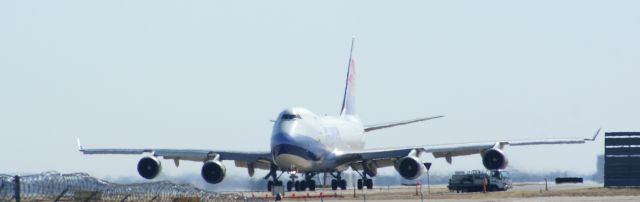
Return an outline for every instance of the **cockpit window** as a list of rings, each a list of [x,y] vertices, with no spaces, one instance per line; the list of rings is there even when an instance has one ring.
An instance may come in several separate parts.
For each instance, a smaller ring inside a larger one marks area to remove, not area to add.
[[[283,120],[288,120],[299,119],[301,118],[300,115],[294,114],[283,114],[281,118]]]

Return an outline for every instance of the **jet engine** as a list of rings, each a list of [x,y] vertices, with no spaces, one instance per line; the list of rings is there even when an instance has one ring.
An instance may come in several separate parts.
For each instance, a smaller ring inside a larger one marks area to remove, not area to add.
[[[210,160],[205,162],[202,168],[201,174],[204,180],[209,183],[214,184],[220,183],[224,178],[226,174],[226,169],[224,165],[219,161],[215,160]]]
[[[424,165],[420,162],[418,158],[414,156],[408,156],[400,159],[396,161],[395,166],[396,169],[402,177],[409,180],[413,180],[421,176],[425,171]]]
[[[508,160],[503,151],[499,149],[493,148],[482,153],[482,161],[485,168],[489,170],[502,169],[506,168],[508,164]]]
[[[158,158],[151,156],[147,157],[143,157],[139,162],[137,166],[137,169],[140,175],[141,176],[146,179],[152,179],[156,177],[161,171],[162,169],[161,164]]]

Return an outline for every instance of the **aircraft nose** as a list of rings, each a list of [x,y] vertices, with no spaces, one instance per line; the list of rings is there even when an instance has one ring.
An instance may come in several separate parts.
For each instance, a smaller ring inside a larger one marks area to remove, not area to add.
[[[320,160],[320,156],[308,149],[310,148],[305,147],[304,140],[299,139],[305,136],[293,136],[287,133],[282,133],[277,133],[272,136],[272,145],[271,150],[275,164],[282,169],[299,170],[306,170],[311,168],[311,163]]]
[[[285,134],[291,136],[295,136],[297,128],[299,128],[301,123],[297,120],[279,120],[274,124],[273,131],[274,134]]]
[[[274,128],[272,136],[272,139],[271,144],[272,142],[272,147],[283,144],[290,144],[295,143],[295,139],[293,138],[297,135],[295,135],[295,130],[292,126],[288,125],[282,125],[275,127]]]

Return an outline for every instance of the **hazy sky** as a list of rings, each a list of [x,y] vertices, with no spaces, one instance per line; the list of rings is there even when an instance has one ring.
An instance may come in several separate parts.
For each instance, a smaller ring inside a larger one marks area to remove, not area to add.
[[[97,176],[137,176],[135,165],[141,156],[84,156],[76,151],[76,138],[81,138],[86,147],[173,148],[268,151],[272,120],[285,107],[303,106],[319,114],[337,114],[339,110],[351,36],[357,35],[355,54],[358,71],[358,110],[363,121],[369,124],[435,115],[447,115],[442,119],[367,134],[367,147],[389,147],[501,140],[590,136],[601,126],[607,131],[640,131],[640,78],[640,1],[557,1],[318,1],[229,1],[0,1],[0,136],[2,140],[0,173],[25,173],[53,170],[64,172],[84,171]],[[596,154],[603,154],[603,138],[594,143],[575,145],[512,147],[505,148],[512,168],[530,171],[570,170],[587,174],[595,171]],[[450,166],[442,159],[434,160],[433,170],[443,172],[483,168],[479,155],[455,158]],[[164,160],[164,171],[170,174],[199,173],[201,164],[185,162],[178,168]],[[247,172],[243,169],[229,168],[230,172]]]

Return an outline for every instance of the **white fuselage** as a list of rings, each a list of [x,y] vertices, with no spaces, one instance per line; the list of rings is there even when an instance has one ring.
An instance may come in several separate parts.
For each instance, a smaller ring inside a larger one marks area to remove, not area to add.
[[[308,110],[301,108],[289,108],[280,113],[273,127],[271,139],[271,152],[276,165],[282,170],[306,172],[331,171],[341,171],[347,169],[346,165],[341,165],[337,159],[343,151],[358,151],[364,149],[364,128],[362,122],[355,116],[350,115],[336,116],[318,116]]]

